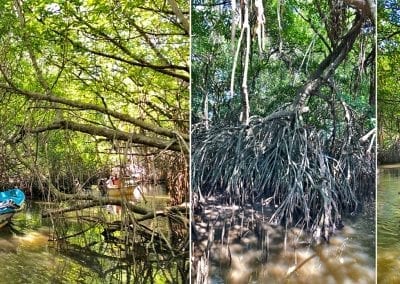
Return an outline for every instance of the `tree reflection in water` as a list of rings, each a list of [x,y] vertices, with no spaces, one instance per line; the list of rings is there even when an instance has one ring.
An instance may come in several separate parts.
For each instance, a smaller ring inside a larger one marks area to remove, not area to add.
[[[138,222],[139,217],[130,213],[123,206],[120,214],[111,214],[103,207],[92,208],[43,219],[41,217],[42,208],[46,210],[57,205],[47,203],[30,205],[26,214],[20,214],[15,218],[13,226],[6,232],[2,231],[2,242],[9,245],[1,245],[10,256],[7,265],[17,264],[27,270],[31,271],[31,278],[29,283],[43,283],[51,280],[59,283],[80,281],[84,283],[184,283],[188,275],[189,264],[187,224],[183,222],[187,215],[184,210],[178,209],[171,210],[166,214]],[[166,199],[159,198],[157,202],[150,201],[152,207],[158,211],[166,206]],[[19,271],[9,274],[9,280],[13,282],[22,278]]]
[[[271,214],[271,209],[261,205],[255,209],[221,205],[217,202],[209,201],[204,207],[204,213],[196,216],[196,232],[198,236],[192,255],[197,267],[201,267],[205,272],[203,281],[211,283],[345,283],[375,283],[375,254],[374,205],[366,206],[364,212],[354,220],[346,218],[344,228],[331,237],[329,244],[324,243],[320,244],[313,242],[309,232],[301,228],[295,227],[287,230],[281,226],[269,224],[268,219]],[[192,276],[197,276],[200,271],[192,271]]]
[[[99,278],[122,283],[153,283],[158,281],[176,283],[181,283],[185,281],[188,274],[188,241],[187,224],[183,221],[186,217],[177,210],[168,214],[139,222],[138,217],[131,214],[122,207],[121,214],[111,215],[101,208],[100,212],[92,213],[97,209],[85,211],[71,221],[71,215],[63,219],[58,217],[54,222],[58,222],[55,227],[54,241],[59,251],[66,256],[89,268],[97,274]]]

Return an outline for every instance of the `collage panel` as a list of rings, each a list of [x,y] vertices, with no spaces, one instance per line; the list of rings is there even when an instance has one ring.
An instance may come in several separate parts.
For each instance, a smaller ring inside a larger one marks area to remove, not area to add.
[[[189,283],[189,229],[190,209],[189,205],[190,51],[190,6],[187,0],[118,1],[110,0],[1,0],[0,6],[0,283]]]
[[[399,53],[400,3],[396,0],[221,0],[125,0],[14,0],[0,2],[0,272],[0,283],[365,283],[400,283],[399,216],[400,148],[397,89]]]
[[[376,8],[373,1],[279,1],[210,1],[193,0],[192,5],[191,92],[191,166],[192,218],[191,283],[376,283],[376,267],[375,196],[376,192],[376,26]]]
[[[400,2],[391,0],[384,0],[378,6],[378,46],[377,69],[377,99],[378,133],[377,137],[378,147],[377,159],[378,163],[377,181],[377,283],[400,283],[400,273],[399,269],[400,261],[400,247],[398,242],[400,231],[399,221],[400,217],[399,205],[400,197],[399,183],[400,179],[400,143],[399,136],[400,126],[399,122],[400,102],[398,83],[400,79],[399,69],[400,65],[400,37],[399,33],[400,19]]]

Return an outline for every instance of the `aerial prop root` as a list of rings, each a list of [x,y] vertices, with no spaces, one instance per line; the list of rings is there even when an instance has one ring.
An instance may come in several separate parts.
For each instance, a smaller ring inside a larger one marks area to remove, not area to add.
[[[247,127],[212,128],[205,132],[201,130],[194,132],[192,152],[192,185],[194,193],[203,197],[222,196],[227,204],[243,205],[271,198],[274,210],[270,222],[291,225],[302,223],[313,232],[317,232],[315,236],[329,238],[329,234],[341,225],[342,215],[356,209],[359,200],[365,180],[359,177],[369,178],[362,174],[364,170],[371,167],[372,159],[364,159],[366,150],[359,143],[357,139],[351,139],[352,144],[342,144],[342,151],[331,153],[330,135],[326,131],[303,125],[299,120],[280,118],[274,120],[258,118],[252,120]]]

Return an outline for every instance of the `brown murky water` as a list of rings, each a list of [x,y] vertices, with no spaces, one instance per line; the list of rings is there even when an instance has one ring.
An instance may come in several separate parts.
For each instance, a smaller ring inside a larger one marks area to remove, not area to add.
[[[40,218],[40,209],[44,204],[29,202],[25,211],[21,212],[14,216],[12,226],[0,229],[0,272],[1,276],[0,283],[72,283],[78,279],[95,279],[99,278],[88,268],[84,267],[60,254],[54,249],[49,241],[50,235],[50,228],[46,222]]]
[[[377,260],[378,266],[378,283],[400,283],[400,227],[400,164],[386,166],[379,169],[377,200],[377,216],[378,256]]]
[[[360,215],[345,219],[345,227],[332,237],[329,245],[325,244],[318,245],[309,243],[307,233],[299,228],[289,229],[286,234],[283,227],[269,225],[265,222],[260,222],[260,211],[265,210],[260,206],[256,210],[249,208],[245,210],[217,205],[206,206],[202,220],[197,219],[197,228],[201,239],[198,243],[199,250],[204,250],[208,245],[210,249],[209,276],[208,283],[336,283],[375,283],[375,207],[372,203]]]
[[[129,279],[129,273],[135,272],[136,267],[131,267],[129,272],[117,268],[125,263],[118,263],[109,258],[104,258],[83,254],[72,250],[60,251],[56,249],[56,243],[48,240],[52,238],[50,219],[41,219],[41,210],[52,206],[52,204],[41,202],[34,202],[28,201],[25,210],[15,215],[11,227],[6,227],[0,230],[0,283],[82,283],[136,283]],[[164,186],[158,187],[151,186],[142,188],[147,202],[142,206],[148,206],[159,209],[165,207],[168,200]],[[113,206],[99,209],[110,216],[121,210]],[[99,236],[99,231],[93,233]],[[69,226],[74,227],[73,222]]]

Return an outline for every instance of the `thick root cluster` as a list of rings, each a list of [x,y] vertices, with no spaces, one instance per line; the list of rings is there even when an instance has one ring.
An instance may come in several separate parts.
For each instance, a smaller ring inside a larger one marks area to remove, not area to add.
[[[263,199],[273,203],[275,209],[270,222],[291,226],[302,223],[314,233],[315,237],[329,238],[329,234],[341,223],[342,215],[356,210],[364,200],[360,197],[370,196],[374,189],[375,169],[374,155],[369,153],[352,134],[337,142],[333,147],[327,131],[305,126],[298,122],[282,119],[277,120],[257,119],[245,127],[215,128],[205,131],[195,129],[192,142],[192,188],[201,198],[216,195],[223,195],[227,204],[243,205]]]

